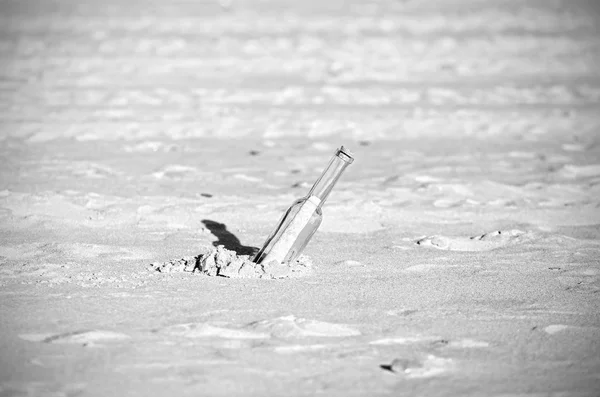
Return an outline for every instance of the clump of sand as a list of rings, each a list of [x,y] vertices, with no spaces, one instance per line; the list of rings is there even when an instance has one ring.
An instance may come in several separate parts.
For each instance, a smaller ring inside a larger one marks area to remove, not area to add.
[[[296,260],[288,264],[280,264],[273,261],[266,263],[257,264],[250,260],[249,256],[245,255],[239,255],[235,252],[227,249],[221,245],[215,248],[213,247],[204,247],[199,255],[185,257],[165,262],[157,262],[149,265],[149,270],[163,273],[180,272],[201,273],[210,276],[218,276],[232,278],[266,278],[271,279],[299,277],[309,274],[312,268],[312,264],[309,258],[305,256],[301,256]]]

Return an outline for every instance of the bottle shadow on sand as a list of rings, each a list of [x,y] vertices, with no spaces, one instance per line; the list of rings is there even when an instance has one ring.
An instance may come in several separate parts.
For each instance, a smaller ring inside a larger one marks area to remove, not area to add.
[[[202,222],[205,226],[218,240],[212,243],[216,247],[222,244],[227,249],[235,252],[239,255],[253,255],[259,251],[259,248],[251,246],[244,246],[234,234],[227,230],[226,225],[221,223],[206,219],[202,220]]]

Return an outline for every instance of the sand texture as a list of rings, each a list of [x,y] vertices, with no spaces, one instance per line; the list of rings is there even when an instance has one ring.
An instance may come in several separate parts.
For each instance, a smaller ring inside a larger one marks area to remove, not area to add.
[[[0,397],[335,396],[598,397],[600,381],[600,8],[588,0],[532,0],[362,1],[220,0],[186,1],[0,0]],[[298,263],[281,269],[249,263],[292,201],[305,196],[338,146],[351,148],[356,160],[341,178],[323,208],[323,221]]]
[[[234,251],[229,250],[220,245],[215,248],[205,248],[202,253],[196,256],[191,256],[160,263],[150,263],[149,270],[164,273],[178,272],[201,273],[210,276],[215,276],[231,278],[282,278],[295,277],[307,274],[311,268],[311,264],[310,259],[305,256],[301,256],[296,260],[287,264],[278,263],[274,261],[258,264],[253,262],[249,256],[245,255],[239,255]]]

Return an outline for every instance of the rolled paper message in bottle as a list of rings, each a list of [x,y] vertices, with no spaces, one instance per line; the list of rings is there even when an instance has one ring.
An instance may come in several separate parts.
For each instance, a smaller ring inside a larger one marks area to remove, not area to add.
[[[334,186],[347,166],[354,161],[352,154],[342,146],[337,150],[329,163],[306,196],[295,201],[292,205],[284,214],[260,250],[252,260],[257,263],[269,263],[273,261],[280,263],[288,263],[295,260],[302,252],[322,222],[322,207]]]

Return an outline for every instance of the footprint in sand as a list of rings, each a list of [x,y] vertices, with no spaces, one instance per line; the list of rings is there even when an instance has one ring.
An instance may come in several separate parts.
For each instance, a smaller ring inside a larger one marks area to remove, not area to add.
[[[470,348],[481,348],[490,347],[488,342],[470,339],[448,340],[433,336],[414,336],[410,337],[397,337],[380,339],[369,342],[370,345],[380,346],[397,345],[416,345],[414,344],[426,345],[433,347],[455,348],[459,349]]]
[[[403,345],[420,343],[429,342],[433,342],[441,338],[434,336],[412,336],[408,337],[398,337],[386,338],[375,340],[368,343],[374,345]]]
[[[278,338],[326,337],[345,337],[362,335],[359,331],[345,325],[300,318],[290,315],[269,320],[265,320],[251,323],[245,327],[254,331],[267,333]]]
[[[572,179],[581,178],[589,178],[596,177],[600,176],[600,164],[584,165],[580,166],[572,164],[567,164],[559,171],[564,177]]]
[[[197,174],[200,171],[196,168],[187,166],[184,165],[172,164],[168,165],[153,173],[152,176],[157,179],[169,179],[178,180],[186,178],[190,178]]]
[[[242,327],[236,327],[213,325],[206,323],[195,323],[179,324],[155,330],[155,332],[165,334],[190,338],[206,338],[243,339],[268,339],[272,337],[283,338],[314,337],[343,337],[360,335],[360,332],[345,325],[298,318],[294,316],[286,316],[268,320],[264,320],[250,323]]]
[[[528,233],[518,230],[510,230],[506,231],[496,231],[468,238],[460,237],[432,236],[421,238],[415,242],[420,246],[432,247],[437,249],[455,251],[488,251],[519,243],[524,241],[529,237]]]
[[[551,335],[555,334],[560,333],[570,328],[570,326],[561,324],[554,324],[547,326],[543,329],[546,333]]]
[[[18,337],[28,341],[57,344],[80,344],[84,346],[91,346],[100,343],[116,342],[130,339],[130,336],[125,334],[111,331],[101,330],[90,330],[86,331],[77,331],[55,334],[22,334]]]
[[[416,335],[414,336],[398,336],[374,340],[368,343],[375,348],[380,347],[385,348],[387,352],[389,346],[408,346],[408,349],[404,348],[406,355],[395,359],[389,364],[380,365],[380,368],[396,374],[405,376],[407,378],[424,378],[438,376],[453,370],[456,365],[454,359],[439,357],[429,352],[449,349],[453,350],[474,349],[479,349],[486,348],[490,346],[488,342],[471,339],[465,339],[451,340],[443,339],[433,335]]]
[[[427,378],[441,375],[452,370],[455,365],[454,360],[448,358],[444,358],[429,354],[424,357],[418,357],[396,358],[389,364],[380,365],[380,368],[398,375],[402,375],[408,378]]]
[[[164,333],[169,335],[180,336],[190,338],[209,338],[214,337],[228,339],[267,339],[271,337],[268,333],[256,332],[239,329],[215,326],[205,323],[190,323],[186,324],[178,324],[157,330],[154,332]]]
[[[466,349],[477,348],[486,348],[490,346],[488,342],[470,339],[461,339],[463,340],[449,341],[443,344],[450,348],[454,348],[461,349],[468,348]],[[446,341],[441,341],[444,342]]]

